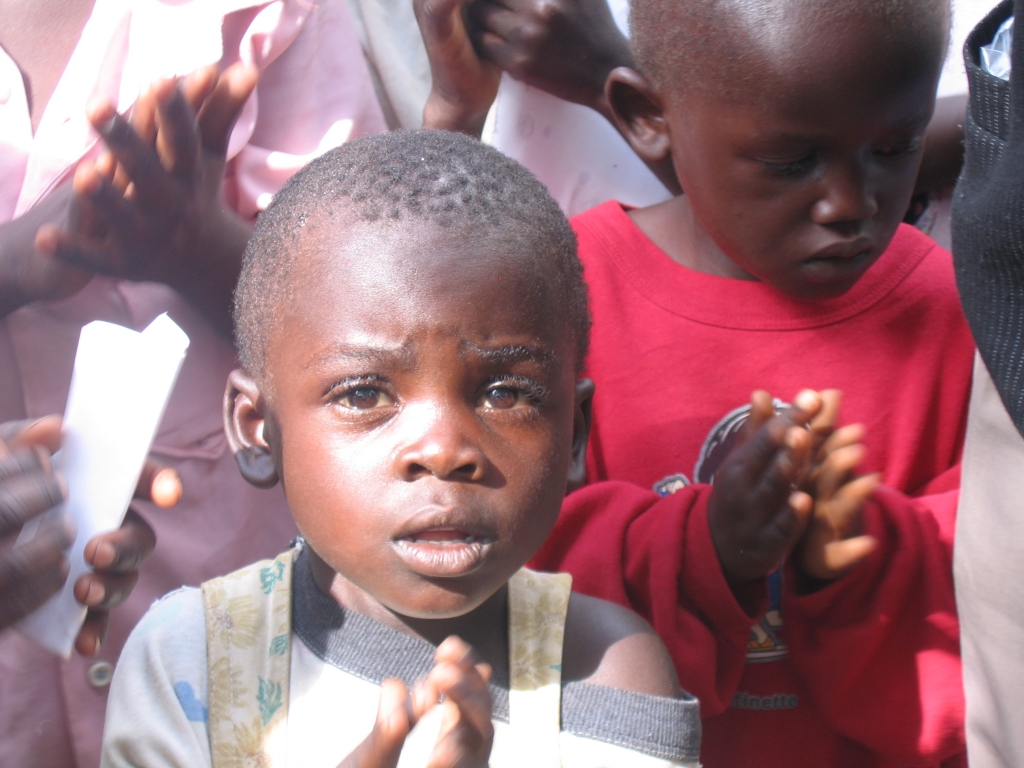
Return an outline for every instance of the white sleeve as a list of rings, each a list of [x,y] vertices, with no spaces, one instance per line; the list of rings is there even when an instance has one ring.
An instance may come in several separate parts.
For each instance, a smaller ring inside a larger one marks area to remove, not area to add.
[[[201,768],[212,765],[208,732],[208,690],[205,622],[201,591],[195,588],[185,588],[172,593],[155,603],[132,632],[120,656],[109,693],[103,739],[101,768]]]

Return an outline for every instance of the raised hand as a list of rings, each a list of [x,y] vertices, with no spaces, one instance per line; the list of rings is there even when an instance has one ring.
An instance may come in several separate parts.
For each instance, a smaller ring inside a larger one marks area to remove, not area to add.
[[[435,655],[436,665],[428,677],[428,684],[444,696],[442,724],[437,741],[426,768],[486,768],[493,742],[492,705],[488,684],[491,674],[490,666],[476,660],[474,650],[458,637],[450,636],[438,648]]]
[[[473,24],[469,29],[476,47],[482,54],[516,79],[566,100],[591,107],[611,120],[611,115],[604,93],[607,76],[617,66],[635,67],[628,41],[617,28],[606,0],[475,0],[467,9]]]
[[[472,648],[458,637],[451,636],[436,649],[434,667],[426,678],[418,683],[410,692],[400,680],[384,680],[375,726],[369,735],[337,768],[396,768],[407,736],[414,726],[425,714],[436,706],[443,707],[441,730],[426,768],[486,768],[493,740],[492,707],[488,686],[491,670],[487,664],[476,662]]]
[[[48,226],[41,228],[36,244],[45,251],[78,268],[131,280],[163,282],[179,291],[225,333],[230,332],[230,301],[251,226],[229,208],[221,193],[230,131],[256,83],[255,69],[238,64],[218,76],[215,68],[202,69],[182,82],[173,79],[160,81],[138,100],[132,123],[116,112],[111,104],[97,101],[89,107],[89,118],[109,149],[109,154],[79,164],[73,183],[74,192],[64,227]]]
[[[849,425],[833,432],[822,446],[816,460],[811,482],[814,504],[812,516],[796,550],[795,564],[801,573],[819,582],[837,579],[872,553],[878,545],[873,537],[861,534],[863,504],[881,481],[878,474],[856,477],[855,472],[863,458],[865,449],[861,442],[865,433],[861,425]]]
[[[50,460],[51,454],[59,448],[61,421],[56,415],[32,422],[0,424],[0,629],[7,627],[37,608],[62,587],[69,571],[64,552],[73,542],[74,533],[66,523],[45,524],[32,539],[20,545],[14,543],[22,527],[30,520],[60,504],[65,499],[65,489]],[[85,655],[94,654],[99,648],[106,630],[109,609],[124,601],[137,581],[138,568],[155,546],[155,534],[140,516],[129,510],[121,529],[95,537],[86,544],[85,560],[95,571],[79,578],[75,585],[75,598],[89,609],[86,620],[76,640],[76,650]],[[174,471],[148,460],[140,479],[134,497],[153,501],[157,506],[167,508],[177,504],[182,492],[179,478]]]
[[[415,14],[425,45],[431,69],[432,87],[424,108],[423,127],[464,132],[479,137],[491,105],[496,97],[501,71],[496,65],[480,58],[469,36],[465,15],[466,0],[413,0]]]
[[[22,306],[36,301],[57,300],[69,297],[82,288],[91,278],[91,273],[77,268],[55,257],[51,251],[37,248],[37,231],[45,225],[63,226],[72,192],[71,183],[65,183],[54,190],[20,217],[0,225],[0,319]]]
[[[812,499],[806,492],[796,489],[808,468],[813,445],[808,425],[822,410],[822,397],[817,392],[806,390],[797,395],[794,406],[775,416],[771,395],[762,391],[754,393],[744,442],[731,452],[716,474],[708,509],[709,524],[713,542],[726,578],[735,587],[764,578],[779,566],[801,537],[812,512]]]

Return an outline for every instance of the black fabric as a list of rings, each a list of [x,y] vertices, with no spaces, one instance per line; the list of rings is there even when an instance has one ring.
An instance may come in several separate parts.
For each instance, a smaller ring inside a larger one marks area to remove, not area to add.
[[[398,678],[410,686],[429,672],[433,665],[434,646],[423,639],[406,634],[353,611],[347,611],[316,588],[307,549],[302,548],[294,568],[292,602],[292,625],[294,634],[322,661],[359,678],[378,685],[391,676]],[[658,758],[678,762],[697,762],[699,754],[701,727],[698,700],[688,696],[682,699],[668,699],[579,682],[562,683],[562,730],[582,737],[617,745]],[[494,719],[509,722],[509,684],[506,678],[492,680],[491,689]]]
[[[965,312],[980,353],[1016,427],[1024,436],[1024,28],[1024,0],[1004,0],[976,28],[967,39],[963,53],[971,89],[965,127],[965,164],[954,195],[952,227],[953,250],[958,286]],[[991,42],[999,26],[1014,13],[1014,2],[1021,18],[1015,26],[1011,83],[984,72],[980,64],[980,48]]]

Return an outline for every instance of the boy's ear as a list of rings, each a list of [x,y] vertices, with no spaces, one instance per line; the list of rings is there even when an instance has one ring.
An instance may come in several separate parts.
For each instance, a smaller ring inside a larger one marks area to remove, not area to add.
[[[262,411],[264,402],[256,382],[242,370],[235,370],[229,375],[224,398],[224,420],[227,437],[241,474],[251,485],[261,488],[272,488],[279,480],[279,476],[270,447],[265,437],[266,418]]]
[[[650,164],[659,164],[669,159],[671,149],[669,132],[660,95],[647,78],[638,71],[625,67],[618,67],[609,74],[605,87],[605,93],[618,129],[641,159]]]
[[[569,470],[567,482],[567,494],[583,486],[586,481],[586,455],[589,435],[592,423],[592,400],[595,389],[593,381],[589,379],[581,379],[575,385],[575,408],[572,453],[572,459]]]

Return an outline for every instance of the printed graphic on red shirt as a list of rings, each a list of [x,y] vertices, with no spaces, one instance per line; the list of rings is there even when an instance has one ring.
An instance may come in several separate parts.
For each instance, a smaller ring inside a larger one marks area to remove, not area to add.
[[[693,473],[694,483],[711,484],[718,469],[740,438],[751,411],[751,406],[747,404],[731,411],[716,423],[703,442]],[[781,601],[782,593],[782,571],[777,571],[769,577],[770,606],[760,622],[751,629],[746,658],[748,664],[775,661],[787,657],[788,649],[782,635],[783,626]],[[653,485],[653,490],[663,497],[671,495],[692,482],[685,474],[677,473],[663,478]],[[773,402],[776,414],[789,407],[788,403],[775,398]]]

